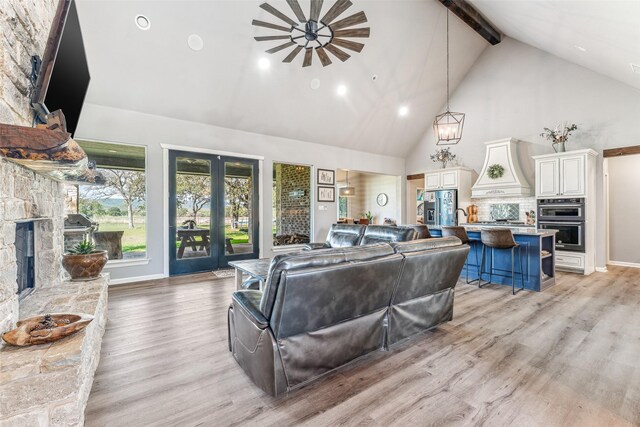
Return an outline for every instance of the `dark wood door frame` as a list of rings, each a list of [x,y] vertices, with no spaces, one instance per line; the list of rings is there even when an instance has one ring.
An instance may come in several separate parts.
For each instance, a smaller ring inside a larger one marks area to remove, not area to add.
[[[606,158],[613,157],[617,157],[627,155],[640,154],[640,144],[635,146],[621,147],[620,148],[608,149],[603,150],[603,157]]]

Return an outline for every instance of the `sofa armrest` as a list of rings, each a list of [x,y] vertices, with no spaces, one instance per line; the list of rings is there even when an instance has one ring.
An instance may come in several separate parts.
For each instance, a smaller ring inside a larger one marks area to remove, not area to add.
[[[324,243],[309,243],[304,245],[304,250],[310,250],[323,249],[330,248],[330,246],[328,244]]]
[[[269,323],[259,308],[262,292],[253,290],[243,290],[234,292],[232,298],[234,307],[237,307],[248,320],[260,329],[266,329]]]

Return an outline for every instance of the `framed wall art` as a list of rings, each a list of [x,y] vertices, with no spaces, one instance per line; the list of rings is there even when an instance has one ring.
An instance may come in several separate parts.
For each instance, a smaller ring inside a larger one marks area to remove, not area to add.
[[[317,198],[318,202],[335,202],[335,187],[318,186],[318,193]]]
[[[317,184],[320,185],[335,185],[335,170],[317,169]]]

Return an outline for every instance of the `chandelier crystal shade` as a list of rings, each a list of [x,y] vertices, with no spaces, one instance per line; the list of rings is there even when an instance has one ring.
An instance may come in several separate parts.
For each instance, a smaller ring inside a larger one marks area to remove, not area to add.
[[[451,112],[449,105],[449,12],[447,9],[446,22],[446,42],[447,86],[447,111],[436,116],[433,125],[434,132],[436,140],[436,145],[455,145],[461,140],[465,118],[465,114],[463,113]]]

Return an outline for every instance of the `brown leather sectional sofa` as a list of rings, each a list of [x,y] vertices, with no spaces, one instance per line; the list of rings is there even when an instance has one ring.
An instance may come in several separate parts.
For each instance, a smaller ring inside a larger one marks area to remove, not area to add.
[[[455,286],[470,247],[456,238],[450,237],[317,250],[277,256],[272,260],[264,291],[242,290],[234,293],[228,315],[229,329],[229,348],[236,360],[253,382],[266,392],[275,396],[297,388],[369,352],[385,349],[402,340],[451,319]]]

